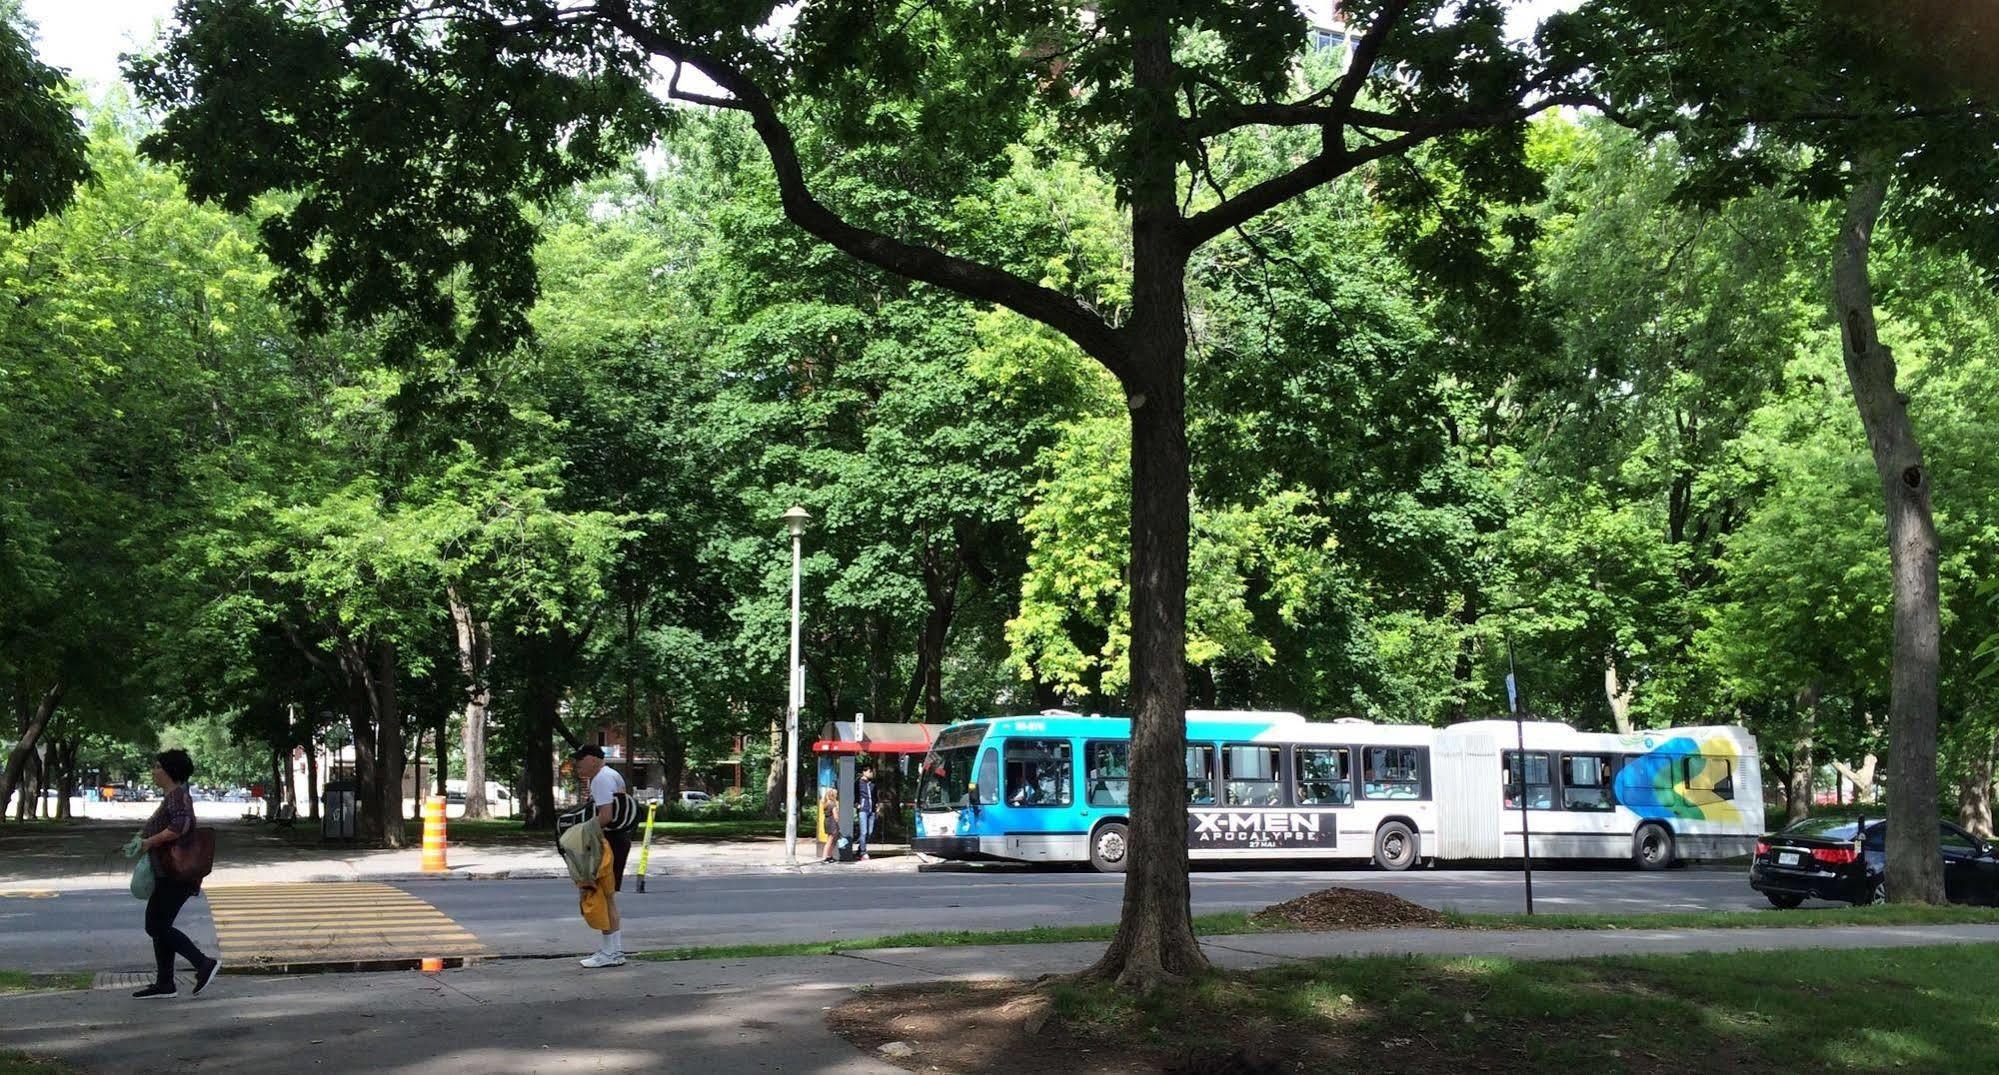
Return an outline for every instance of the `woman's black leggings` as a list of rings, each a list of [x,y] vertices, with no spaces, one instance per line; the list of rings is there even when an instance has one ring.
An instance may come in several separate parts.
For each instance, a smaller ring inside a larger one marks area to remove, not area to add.
[[[173,983],[173,962],[176,955],[183,956],[197,971],[207,959],[190,938],[174,926],[175,920],[183,905],[198,891],[195,887],[162,878],[157,880],[146,907],[145,930],[152,939],[157,968],[156,984],[169,985]]]

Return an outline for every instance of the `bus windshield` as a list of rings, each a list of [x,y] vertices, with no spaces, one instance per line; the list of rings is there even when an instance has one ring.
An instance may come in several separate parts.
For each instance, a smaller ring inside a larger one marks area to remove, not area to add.
[[[940,734],[925,760],[919,783],[918,794],[919,809],[943,809],[970,806],[969,791],[974,779],[977,752],[987,733],[986,727],[978,724],[961,724],[948,728]]]

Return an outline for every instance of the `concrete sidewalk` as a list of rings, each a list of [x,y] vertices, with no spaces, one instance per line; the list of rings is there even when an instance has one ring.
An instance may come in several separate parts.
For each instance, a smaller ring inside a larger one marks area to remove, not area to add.
[[[462,843],[447,846],[448,873],[423,873],[419,846],[389,851],[305,842],[283,836],[262,825],[202,817],[217,830],[217,861],[211,884],[459,879],[555,878],[567,876],[550,838],[546,843]],[[0,825],[0,892],[63,891],[125,888],[132,865],[118,849],[139,827],[135,822],[91,820],[61,825]],[[883,872],[914,872],[916,858],[891,847],[865,863],[817,864],[810,841],[800,841],[801,866],[785,866],[783,839],[771,837],[732,839],[655,838],[648,871],[655,876],[700,876],[828,870]],[[636,871],[636,849],[628,873]]]
[[[824,1013],[857,989],[915,982],[995,977],[1024,978],[1083,969],[1103,951],[1101,943],[881,950],[839,956],[630,964],[616,970],[584,971],[570,959],[501,961],[434,976],[406,973],[268,978],[225,976],[202,998],[143,1003],[111,990],[0,998],[0,1038],[9,1048],[68,1061],[90,1071],[461,1072],[521,1073],[632,1070],[699,1071],[706,1075],[758,1072],[892,1073],[898,1070],[853,1049],[824,1027]],[[1213,961],[1243,970],[1316,957],[1403,954],[1508,956],[1529,959],[1818,947],[1882,947],[1999,941],[1999,926],[1606,931],[1413,930],[1215,937],[1203,942]]]

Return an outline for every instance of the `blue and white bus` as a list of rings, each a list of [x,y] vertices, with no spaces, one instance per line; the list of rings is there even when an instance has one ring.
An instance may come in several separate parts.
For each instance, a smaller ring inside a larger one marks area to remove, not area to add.
[[[1746,854],[1761,830],[1761,790],[1754,738],[1738,727],[1668,729],[1627,736],[1578,732],[1564,724],[1528,722],[1525,760],[1518,753],[1513,722],[1481,721],[1441,729],[1348,719],[1316,724],[1295,713],[1190,711],[1187,718],[1187,839],[1191,859],[1370,859],[1384,869],[1404,870],[1426,859],[1489,859],[1519,854],[1523,796],[1532,851],[1539,857],[1624,858],[1651,869],[1685,858]],[[940,858],[1089,863],[1107,873],[1123,869],[1128,844],[1129,719],[1049,714],[961,721],[940,733],[924,764],[918,788],[915,851]]]

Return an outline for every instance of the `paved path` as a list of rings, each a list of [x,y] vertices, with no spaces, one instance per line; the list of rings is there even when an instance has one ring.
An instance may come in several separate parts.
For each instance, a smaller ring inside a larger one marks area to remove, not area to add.
[[[1120,909],[1122,878],[1082,872],[999,868],[915,873],[859,872],[829,866],[794,875],[667,876],[638,895],[629,881],[620,899],[628,948],[641,950],[712,944],[851,938],[923,930],[998,929],[1115,922]],[[122,891],[62,891],[40,899],[0,898],[0,968],[37,971],[139,969],[148,957],[139,904]],[[1423,870],[1400,874],[1347,870],[1196,871],[1191,883],[1195,912],[1253,910],[1334,884],[1381,889],[1430,906],[1475,911],[1519,911],[1519,876],[1495,871]],[[401,883],[396,889],[430,904],[498,955],[550,955],[589,951],[598,940],[579,920],[575,889],[565,879],[469,883],[436,881]],[[1768,908],[1737,870],[1677,870],[1654,873],[1595,869],[1536,872],[1537,908],[1544,911],[1627,911]],[[214,943],[208,900],[194,900],[183,911],[180,926],[205,947]]]
[[[591,973],[566,960],[508,960],[428,977],[413,972],[270,978],[225,977],[205,997],[141,1003],[113,990],[0,998],[0,1029],[7,1047],[70,1061],[89,1071],[188,1071],[456,1073],[462,1072],[695,1071],[710,1075],[771,1071],[887,1075],[897,1071],[851,1048],[824,1027],[823,1013],[859,987],[981,977],[1024,977],[1082,969],[1103,950],[1100,944],[884,950],[844,956],[630,965]],[[1306,957],[1369,954],[1494,954],[1533,959],[1644,952],[1689,952],[1802,947],[1851,947],[1999,942],[1999,926],[1555,932],[1406,931],[1215,938],[1206,947],[1216,963],[1235,968],[1266,966]]]

